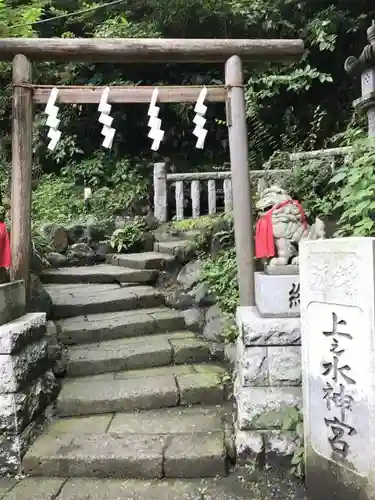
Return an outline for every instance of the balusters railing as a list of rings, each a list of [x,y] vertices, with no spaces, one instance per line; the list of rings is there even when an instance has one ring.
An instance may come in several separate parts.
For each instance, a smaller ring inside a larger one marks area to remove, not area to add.
[[[180,181],[176,181],[175,188],[176,211],[176,219],[179,220],[183,220],[184,218],[184,184],[182,180],[178,180]]]
[[[209,179],[207,183],[208,195],[208,209],[209,215],[213,215],[216,214],[216,180],[214,179]]]
[[[192,211],[192,218],[196,218],[200,216],[200,181],[198,180],[193,180],[191,183],[191,189]]]
[[[201,189],[207,189],[208,203],[208,215],[215,215],[217,212],[217,180],[223,181],[224,205],[225,212],[231,212],[233,209],[233,201],[231,175],[231,171],[188,173],[166,173],[166,167],[165,163],[155,163],[154,168],[154,213],[156,218],[161,222],[166,222],[168,219],[168,207],[167,203],[168,183],[175,185],[176,219],[180,220],[184,219],[184,208],[185,204],[184,195],[184,185],[190,184],[190,192],[192,208],[192,217],[195,218],[202,215],[201,203]],[[331,160],[331,167],[333,172],[337,166],[337,161],[338,157],[343,158],[345,164],[352,162],[353,158],[353,148],[349,147],[335,148],[323,150],[294,153],[289,155],[290,160],[296,165],[309,160],[326,158]],[[262,170],[249,171],[250,176],[258,177],[273,175],[287,174],[291,170],[281,169],[266,169]]]
[[[167,174],[165,168],[165,164],[156,163],[154,169],[154,196],[155,216],[160,222],[164,222],[168,220],[167,207],[167,195],[168,183],[175,185],[176,220],[180,220],[184,219],[184,209],[185,205],[184,192],[184,185],[190,182],[190,192],[192,207],[192,217],[195,218],[202,215],[201,204],[201,190],[202,186],[207,189],[208,207],[208,215],[215,215],[217,212],[217,181],[223,181],[224,205],[225,212],[229,212],[233,210],[233,202],[231,172],[212,172]],[[250,173],[257,175],[263,175],[263,171],[258,170]],[[267,173],[279,173],[283,170],[272,170]]]
[[[228,179],[224,179],[223,183],[224,197],[224,202],[225,212],[231,212],[233,209],[232,185],[231,179],[227,178]]]
[[[167,222],[167,186],[166,163],[155,163],[154,166],[154,214],[157,220],[161,222]]]

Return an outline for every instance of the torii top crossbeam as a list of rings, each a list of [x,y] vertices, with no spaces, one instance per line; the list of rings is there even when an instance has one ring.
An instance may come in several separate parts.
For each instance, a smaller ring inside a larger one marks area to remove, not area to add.
[[[45,60],[68,61],[74,60],[96,62],[139,62],[156,63],[165,62],[176,63],[199,62],[206,63],[223,62],[233,55],[239,56],[244,62],[257,61],[288,61],[298,59],[304,51],[304,45],[302,40],[294,39],[289,40],[245,39],[197,39],[111,38],[62,38],[2,38],[0,42],[0,60],[9,60],[18,54],[22,54],[33,60]]]

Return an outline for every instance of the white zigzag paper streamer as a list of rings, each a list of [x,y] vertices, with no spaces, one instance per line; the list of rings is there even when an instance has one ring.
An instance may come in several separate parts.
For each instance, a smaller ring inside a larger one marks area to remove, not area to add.
[[[206,98],[207,93],[207,89],[205,86],[201,91],[197,100],[194,110],[196,114],[192,122],[196,125],[193,133],[197,138],[196,148],[203,149],[205,141],[208,131],[204,127],[207,121],[204,117],[207,110],[207,106],[203,105]]]
[[[101,133],[104,137],[102,145],[109,150],[112,146],[116,130],[111,127],[114,118],[109,116],[112,106],[107,103],[110,89],[107,87],[103,90],[98,108],[98,111],[101,113],[99,117],[99,121],[103,126]]]
[[[58,129],[60,121],[57,116],[59,109],[55,104],[58,94],[59,90],[57,88],[53,88],[51,91],[44,113],[48,115],[47,119],[46,124],[50,128],[48,132],[47,136],[50,140],[48,147],[49,150],[53,151],[61,137],[61,133]]]
[[[158,88],[155,88],[152,95],[149,107],[148,114],[149,118],[148,125],[150,128],[148,135],[149,138],[153,139],[153,144],[152,142],[151,149],[156,152],[159,148],[164,136],[164,132],[161,128],[161,119],[158,117],[160,109],[156,104],[157,99],[159,94]]]

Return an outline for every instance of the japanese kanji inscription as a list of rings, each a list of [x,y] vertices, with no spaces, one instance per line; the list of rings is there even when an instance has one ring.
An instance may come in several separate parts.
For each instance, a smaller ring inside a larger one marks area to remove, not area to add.
[[[307,477],[324,477],[326,486],[332,482],[332,494],[329,498],[341,500],[348,490],[349,478],[354,477],[352,499],[357,500],[359,477],[364,485],[375,469],[375,451],[373,445],[375,426],[375,381],[373,376],[375,339],[375,238],[338,238],[333,240],[326,240],[306,243],[301,250],[300,272],[301,328],[302,339],[305,441]],[[367,499],[367,491],[359,498]],[[337,487],[343,477],[346,481]],[[317,494],[313,499],[322,497]]]

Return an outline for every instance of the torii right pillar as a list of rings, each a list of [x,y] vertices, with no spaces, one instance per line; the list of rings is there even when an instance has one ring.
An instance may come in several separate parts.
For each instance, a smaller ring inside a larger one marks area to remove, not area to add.
[[[358,58],[351,56],[345,62],[345,69],[350,76],[361,75],[361,80],[362,96],[353,102],[354,107],[367,112],[368,120],[368,137],[375,137],[375,24],[374,20],[372,26],[368,28],[367,32],[368,44],[364,48],[361,54]]]

